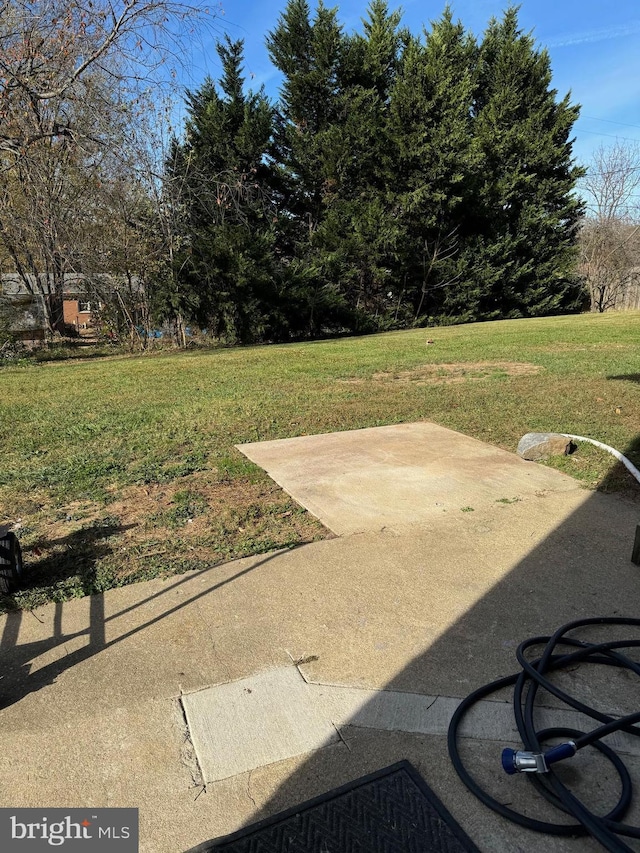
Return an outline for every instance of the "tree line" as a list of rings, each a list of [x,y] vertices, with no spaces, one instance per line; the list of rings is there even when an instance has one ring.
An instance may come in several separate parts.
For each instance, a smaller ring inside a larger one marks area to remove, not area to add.
[[[13,27],[0,33],[5,59],[0,105],[8,130],[0,140],[0,240],[5,250],[5,265],[45,292],[51,328],[59,328],[64,274],[80,272],[91,284],[107,325],[140,341],[155,324],[170,324],[182,342],[189,323],[231,342],[282,341],[430,324],[545,315],[576,310],[585,304],[576,244],[585,207],[575,189],[584,172],[572,159],[572,128],[580,110],[553,88],[549,56],[519,24],[515,7],[490,22],[478,39],[447,9],[419,35],[409,32],[384,0],[371,0],[360,32],[346,33],[334,8],[290,0],[266,37],[270,59],[282,77],[278,100],[245,87],[243,42],[226,37],[216,45],[223,73],[187,93],[185,127],[162,145],[163,116],[152,88],[141,85],[158,55],[138,63],[137,44],[149,44],[149,27],[162,31],[169,14],[186,14],[185,7],[131,0],[123,4],[124,20],[117,31],[101,0],[88,8],[66,0],[67,19],[53,3],[36,25],[49,27],[34,62],[34,39],[14,38],[21,26],[27,32],[28,3],[3,0],[14,16]],[[31,81],[26,70],[36,67],[42,77]]]
[[[576,309],[582,297],[575,270],[576,236],[583,206],[574,191],[582,172],[572,161],[571,132],[579,109],[552,89],[549,56],[519,27],[517,9],[510,8],[477,39],[447,10],[420,35],[410,34],[383,0],[371,0],[361,33],[345,34],[336,14],[320,3],[313,12],[305,0],[290,0],[266,41],[271,59],[282,76],[279,100],[272,104],[263,90],[245,92],[242,41],[225,40],[217,45],[223,72],[216,84],[210,79],[187,97],[188,115],[183,139],[176,141],[167,163],[166,188],[181,211],[183,241],[175,259],[179,272],[171,298],[182,314],[212,329],[214,334],[240,341],[283,340],[344,332],[359,333],[426,323],[537,316]]]

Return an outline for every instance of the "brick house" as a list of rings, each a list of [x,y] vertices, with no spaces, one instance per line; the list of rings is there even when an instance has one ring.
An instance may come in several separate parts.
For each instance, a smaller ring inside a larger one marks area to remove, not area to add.
[[[95,314],[97,306],[88,299],[86,295],[73,289],[67,290],[65,286],[65,291],[63,303],[64,322],[70,326],[73,326],[78,334],[82,334],[87,332],[93,327]]]

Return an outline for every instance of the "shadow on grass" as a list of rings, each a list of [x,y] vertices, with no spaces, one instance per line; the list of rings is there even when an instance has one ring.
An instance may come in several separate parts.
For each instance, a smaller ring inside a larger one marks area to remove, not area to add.
[[[628,381],[633,383],[640,384],[640,373],[633,373],[635,374],[617,375],[607,376],[606,378],[610,380]]]
[[[22,593],[39,590],[46,593],[50,600],[56,601],[56,590],[65,590],[65,597],[78,597],[101,592],[107,588],[107,579],[101,577],[100,564],[103,559],[114,552],[114,539],[135,525],[122,525],[107,521],[99,522],[75,531],[66,536],[55,539],[41,539],[36,541],[26,553],[37,554],[48,551],[48,556],[34,563],[25,562],[24,574],[21,589]]]
[[[441,565],[434,566],[432,557],[426,550],[413,593],[425,615],[409,624],[405,634],[398,633],[398,643],[406,643],[408,664],[401,670],[381,680],[384,690],[461,698],[475,687],[514,670],[513,650],[524,637],[546,634],[571,619],[596,615],[636,615],[640,607],[636,567],[630,564],[633,532],[639,516],[636,505],[617,497],[593,493],[570,516],[553,526],[546,515],[549,533],[519,561],[453,615],[446,628],[427,645],[420,637],[428,634],[430,615],[453,611],[459,589],[465,594],[464,582],[482,590],[482,578],[501,555],[487,554],[467,575],[459,576],[457,564],[439,549]],[[63,634],[63,604],[56,604],[51,637],[21,646],[19,634],[23,620],[35,617],[18,610],[7,614],[0,644],[3,669],[0,681],[0,707],[6,707],[51,683],[63,672],[163,620],[197,600],[211,595],[215,605],[217,590],[263,567],[280,554],[272,554],[174,604],[176,595],[194,576],[169,581],[161,590],[116,613],[105,615],[105,597],[98,593],[89,599],[89,627],[74,634]],[[357,719],[340,726],[347,735],[303,757],[302,762],[278,787],[259,799],[249,822],[256,821],[401,758],[410,758],[464,827],[467,809],[477,831],[493,832],[494,823],[475,820],[471,798],[458,782],[441,745],[443,738],[413,735],[413,754],[407,754],[407,741],[372,728],[365,737],[359,736]],[[157,615],[107,641],[109,623],[155,599],[165,605]],[[365,569],[355,571],[345,591],[362,610],[373,600]],[[384,564],[389,589],[402,586],[411,578],[402,563],[401,550]],[[35,670],[34,659],[68,641],[72,648],[82,637],[86,644]],[[501,746],[484,741],[481,747],[496,754],[486,764],[495,778]],[[510,848],[484,837],[484,849],[513,850],[513,835]],[[368,649],[355,637],[352,653],[355,662]],[[323,683],[322,657],[316,669],[310,669],[309,678]],[[390,620],[397,618],[391,594],[385,610]],[[543,844],[526,845],[531,836],[523,834],[522,849],[543,849]],[[219,808],[215,795],[210,803],[198,800],[203,808]],[[343,642],[339,624],[329,641]],[[440,586],[431,580],[443,569],[445,580]],[[535,535],[536,518],[531,519],[528,536]],[[631,449],[640,445],[640,435],[630,444]],[[108,546],[97,538],[99,548]],[[576,850],[584,849],[578,839]],[[513,795],[508,788],[505,800]],[[422,652],[410,654],[418,646]]]
[[[622,463],[616,460],[598,486],[599,491],[606,493],[612,493],[621,492],[627,497],[635,499],[640,503],[640,485]],[[637,435],[627,446],[623,453],[634,466],[640,469],[640,435]]]

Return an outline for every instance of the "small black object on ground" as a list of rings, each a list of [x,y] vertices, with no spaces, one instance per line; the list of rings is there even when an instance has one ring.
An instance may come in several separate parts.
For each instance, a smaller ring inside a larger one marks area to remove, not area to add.
[[[19,540],[13,532],[6,532],[0,535],[0,593],[5,594],[9,594],[19,586],[22,575],[22,555]]]

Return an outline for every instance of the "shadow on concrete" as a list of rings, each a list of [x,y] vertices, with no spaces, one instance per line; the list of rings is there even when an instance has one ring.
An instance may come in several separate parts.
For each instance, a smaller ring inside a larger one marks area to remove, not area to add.
[[[574,512],[432,643],[429,648],[383,686],[385,690],[463,698],[485,683],[520,670],[514,655],[518,644],[529,637],[549,635],[566,622],[596,616],[638,617],[640,610],[640,569],[630,562],[635,526],[640,520],[640,485],[634,482],[633,492],[623,497],[595,492]],[[595,850],[590,839],[554,839],[518,829],[497,817],[487,824],[478,801],[461,785],[449,760],[443,735],[408,735],[359,727],[350,723],[341,729],[341,742],[331,743],[300,760],[292,773],[251,817],[250,825],[399,760],[409,759],[482,850]],[[549,807],[528,804],[529,785],[519,775],[514,785],[500,768],[500,752],[510,742],[468,741],[467,756],[478,765],[481,780],[502,801],[541,819],[563,822]],[[622,695],[614,695],[620,684],[591,666],[586,690],[594,692],[589,698],[605,712],[620,708],[630,713],[640,707],[640,691],[623,678]],[[587,790],[586,797],[595,797],[595,810],[614,804],[617,797],[615,775],[608,767],[598,767],[597,791]],[[299,668],[307,681],[322,683],[322,668]],[[570,690],[586,676],[578,672],[568,674]],[[427,584],[415,595],[425,595],[425,611],[434,604],[426,596]],[[501,839],[495,839],[495,821],[504,823]],[[640,435],[631,443],[631,450],[640,448]],[[618,477],[617,465],[612,465],[611,478]],[[257,775],[254,771],[252,785],[256,797]],[[621,637],[635,636],[625,627]],[[206,843],[192,849],[202,851],[209,849]]]
[[[276,552],[197,594],[189,597],[158,615],[117,636],[112,640],[106,641],[106,628],[109,623],[153,601],[173,593],[178,588],[192,579],[192,573],[169,584],[163,590],[105,618],[104,594],[89,596],[89,624],[86,629],[75,633],[62,633],[63,602],[55,605],[53,634],[44,640],[31,643],[17,643],[23,619],[37,618],[34,613],[18,610],[8,611],[0,643],[0,656],[2,660],[2,672],[0,676],[0,710],[18,702],[27,695],[53,683],[59,675],[78,664],[144,630],[197,600],[258,569],[278,556]],[[30,663],[41,655],[78,638],[86,638],[87,644],[32,672]]]
[[[640,486],[636,486],[632,498],[593,493],[571,516],[563,520],[512,569],[503,575],[488,591],[478,592],[474,602],[401,671],[370,686],[396,691],[463,698],[479,685],[516,670],[514,649],[526,637],[548,634],[567,621],[599,615],[636,617],[640,611],[639,569],[630,562],[635,527],[640,519]],[[408,757],[452,813],[480,846],[495,850],[558,849],[539,837],[531,844],[531,836],[516,844],[492,845],[491,835],[482,839],[481,832],[494,832],[494,824],[483,824],[476,801],[463,789],[449,763],[442,735],[419,735],[360,728],[347,722],[340,730],[340,739],[294,762],[287,779],[275,788],[265,787],[259,801],[264,804],[251,815],[252,823],[401,759]],[[166,597],[193,579],[193,573],[170,581],[159,592],[106,617],[104,595],[90,596],[88,628],[71,635],[62,631],[64,604],[56,605],[51,636],[31,644],[18,644],[22,620],[37,618],[34,614],[17,611],[7,613],[0,645],[0,708],[7,707],[56,680],[63,672],[163,620],[188,605],[257,570],[280,555],[276,552],[174,604],[175,599]],[[168,602],[155,616],[107,641],[109,623],[155,599]],[[500,773],[499,756],[503,743],[473,741],[467,745],[492,784]],[[441,605],[429,583],[430,556],[424,553],[424,584],[414,590],[424,609],[424,620],[416,629],[429,627],[429,614]],[[596,674],[594,696],[601,696],[605,711],[610,703],[626,705],[631,685],[615,696],[612,683]],[[31,664],[37,657],[68,642],[71,649],[78,638],[86,638],[86,644],[34,671]],[[322,656],[318,662],[298,667],[307,680],[323,682]],[[526,781],[518,778],[516,787],[505,787],[501,777],[503,801],[517,800]],[[354,596],[362,595],[363,613],[370,598],[354,567]],[[389,588],[404,581],[402,566],[389,566]],[[606,789],[607,769],[598,774],[599,787]],[[581,840],[576,850],[591,849]],[[640,707],[640,697],[634,695],[635,707]],[[570,680],[579,678],[581,673],[570,673]],[[639,447],[640,435],[630,446]],[[309,659],[316,652],[308,647]],[[254,773],[254,787],[260,774]],[[217,807],[214,796],[210,808]]]
[[[100,560],[112,552],[110,539],[128,528],[123,526],[110,524],[98,524],[56,539],[42,539],[33,544],[33,550],[49,550],[52,554],[33,566],[26,565],[22,579],[21,590],[46,587],[54,577],[56,583],[63,583],[74,578],[78,592],[88,596],[95,591],[97,566]],[[17,643],[25,611],[14,609],[8,610],[0,644],[3,666],[0,678],[0,709],[6,707],[29,693],[55,681],[58,674],[76,662],[66,659],[34,676],[30,675],[30,664],[34,659],[69,640],[71,636],[62,634],[62,603],[56,603],[52,636],[38,642]],[[93,595],[90,599],[90,624],[85,633],[89,642],[87,649],[104,647],[104,608],[102,595]],[[3,595],[2,600],[17,608],[12,595]]]

